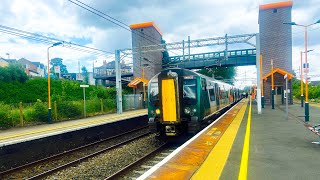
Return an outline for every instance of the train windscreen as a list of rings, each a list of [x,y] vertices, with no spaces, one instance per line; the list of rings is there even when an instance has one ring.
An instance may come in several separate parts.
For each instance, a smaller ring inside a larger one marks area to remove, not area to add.
[[[149,98],[150,102],[155,103],[159,102],[159,92],[158,81],[157,79],[152,82],[150,84]]]
[[[183,97],[184,103],[189,104],[196,104],[197,97],[196,95],[197,91],[196,84],[197,84],[196,79],[184,79],[183,82]]]

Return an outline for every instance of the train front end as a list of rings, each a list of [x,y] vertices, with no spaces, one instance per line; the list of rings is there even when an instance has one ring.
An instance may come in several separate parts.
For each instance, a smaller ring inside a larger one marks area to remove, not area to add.
[[[188,131],[188,122],[191,122],[192,117],[196,116],[197,97],[196,84],[197,80],[196,77],[188,75],[184,70],[180,69],[169,69],[163,71],[150,80],[149,85],[149,98],[148,105],[149,125],[151,132],[157,132],[162,135],[169,136],[177,136]],[[199,118],[194,118],[197,120]]]

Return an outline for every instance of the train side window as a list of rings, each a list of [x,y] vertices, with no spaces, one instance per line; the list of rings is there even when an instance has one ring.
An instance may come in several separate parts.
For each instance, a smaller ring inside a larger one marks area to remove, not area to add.
[[[205,79],[201,79],[201,82],[202,90],[206,91],[206,85],[207,87],[206,83],[206,80]]]
[[[213,101],[215,101],[215,94],[214,89],[209,89],[210,100]]]

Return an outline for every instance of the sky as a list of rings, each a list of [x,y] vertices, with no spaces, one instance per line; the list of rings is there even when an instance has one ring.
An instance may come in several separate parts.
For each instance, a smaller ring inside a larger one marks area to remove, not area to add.
[[[220,37],[226,35],[236,35],[254,33],[258,33],[258,19],[259,5],[276,2],[275,0],[226,0],[222,1],[208,0],[174,0],[94,0],[80,0],[83,2],[129,25],[142,22],[153,21],[161,29],[165,42],[174,42],[186,40],[189,35],[193,39]],[[113,53],[117,49],[131,48],[131,32],[124,29],[75,5],[67,0],[1,0],[0,9],[0,25],[35,33],[99,49]],[[47,49],[50,45],[30,40],[20,38],[0,32],[0,57],[7,58],[9,53],[10,58],[25,58],[32,61],[47,62]],[[70,72],[78,72],[78,62],[92,71],[93,61],[97,67],[102,64],[103,60],[112,61],[113,55],[100,56],[63,47],[55,47],[50,49],[50,58],[60,57]],[[300,24],[310,24],[320,19],[320,5],[319,0],[293,0],[292,20]],[[320,76],[320,65],[317,61],[320,56],[320,25],[313,25],[309,30],[309,48],[314,50],[307,55],[310,63],[310,73],[312,77]],[[293,70],[298,71],[300,64],[300,52],[304,46],[304,29],[300,27],[293,27]],[[238,68],[238,85],[252,84],[255,77],[255,66]],[[225,48],[217,46],[206,49],[192,49],[191,53],[221,50]],[[248,81],[242,81],[246,75]]]

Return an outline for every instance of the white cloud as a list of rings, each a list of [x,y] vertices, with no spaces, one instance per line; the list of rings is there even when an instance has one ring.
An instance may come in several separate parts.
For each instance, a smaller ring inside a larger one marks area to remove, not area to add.
[[[100,10],[128,24],[137,23],[147,21],[154,21],[159,27],[164,35],[164,39],[168,42],[187,40],[188,34],[193,39],[222,36],[226,33],[232,35],[258,32],[258,8],[259,4],[276,2],[279,0],[233,0],[217,1],[209,0],[195,1],[191,0],[185,1],[144,1],[140,0],[134,1],[104,1],[82,0],[87,3]],[[27,1],[23,0],[2,0],[0,7],[0,11],[5,13],[0,18],[3,25],[51,36],[68,41],[76,39],[74,38],[87,40],[81,44],[113,52],[116,49],[126,48],[131,46],[131,33],[107,21],[80,8],[66,0],[50,1],[52,0],[31,0]],[[39,44],[25,40],[18,39],[13,36],[1,34],[0,45],[0,56],[4,56],[8,52],[11,57],[18,58],[24,57],[34,61],[46,62],[46,49],[48,45]],[[83,65],[91,66],[93,60],[98,59],[97,64],[101,64],[105,57],[95,57],[89,54],[58,47],[54,47],[51,51],[52,56],[58,56],[64,59],[70,71],[77,71],[77,63],[79,59]],[[313,22],[320,17],[318,10],[320,6],[317,0],[312,0],[307,2],[295,1],[293,6],[292,19],[298,23],[306,23]],[[293,67],[297,69],[297,55],[303,47],[303,28],[293,28],[294,47],[293,48]],[[316,39],[319,30],[314,30],[310,35],[311,37],[310,42],[315,45],[309,48],[314,48],[316,52],[310,53],[310,63],[314,60],[319,59],[319,52],[320,48]],[[223,50],[224,47],[218,46],[210,48],[192,49],[191,53],[198,53],[206,51]],[[310,71],[319,71],[320,67],[319,63],[314,63],[315,65]],[[238,70],[242,73],[243,66]],[[319,26],[315,26],[312,28],[319,28]],[[254,74],[254,71],[248,73]]]

